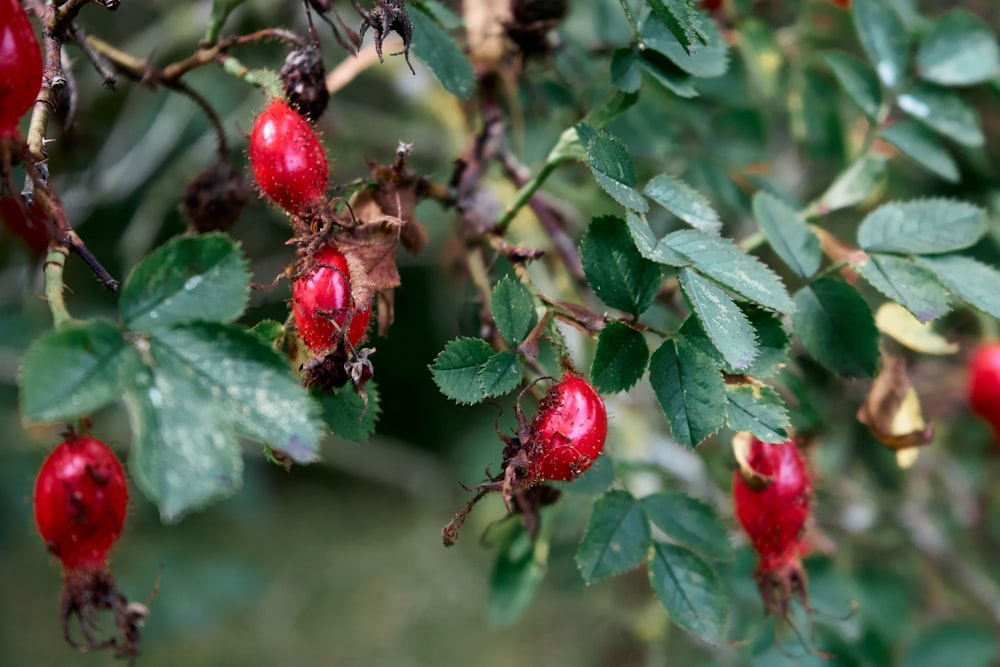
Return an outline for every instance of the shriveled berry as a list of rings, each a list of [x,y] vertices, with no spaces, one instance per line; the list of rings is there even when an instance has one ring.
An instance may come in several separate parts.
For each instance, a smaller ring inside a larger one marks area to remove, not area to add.
[[[122,466],[110,448],[99,440],[86,436],[72,436],[53,449],[41,466],[35,484],[33,500],[36,526],[47,547],[61,562],[66,570],[96,570],[105,567],[110,549],[119,538],[124,525],[128,500],[128,490]]]
[[[357,346],[365,336],[371,313],[369,304],[355,304],[352,297],[350,272],[345,256],[333,246],[325,246],[315,255],[316,266],[306,275],[296,280],[293,286],[293,311],[297,328],[310,349],[317,353],[328,351],[336,345],[343,335],[351,346]]]
[[[527,448],[533,467],[533,480],[569,481],[576,478],[590,467],[602,452],[607,433],[607,415],[603,400],[592,386],[579,376],[567,374],[561,381],[550,388],[541,402],[539,409],[531,423]]]
[[[309,120],[315,122],[326,110],[329,100],[329,94],[326,84],[326,74],[321,55],[317,49],[310,45],[291,51],[286,58],[280,74],[285,95],[292,107]]]
[[[326,191],[329,173],[329,169],[323,147],[313,128],[283,100],[274,100],[256,119],[250,138],[250,157],[255,177],[262,191],[271,199],[289,212],[298,213],[303,211],[322,197]]]
[[[203,233],[216,230],[226,231],[233,226],[248,201],[250,189],[243,174],[227,161],[220,160],[196,176],[187,186],[184,193],[183,205],[184,211],[197,231]]]
[[[0,0],[0,137],[16,133],[20,118],[30,109],[35,100],[41,86],[43,71],[41,52],[36,36],[22,6],[18,0]]]

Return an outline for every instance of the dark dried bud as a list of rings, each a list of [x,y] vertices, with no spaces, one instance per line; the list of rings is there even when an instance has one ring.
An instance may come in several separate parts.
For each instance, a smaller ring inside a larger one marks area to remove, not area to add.
[[[240,215],[250,196],[250,188],[243,173],[234,168],[228,161],[220,160],[199,174],[190,182],[185,190],[182,208],[191,221],[195,230],[201,233],[218,230],[225,231],[231,228]]]
[[[329,97],[325,79],[326,74],[320,53],[313,46],[306,46],[289,53],[281,70],[280,74],[286,97],[291,106],[307,119],[314,122],[324,113],[328,105]]]

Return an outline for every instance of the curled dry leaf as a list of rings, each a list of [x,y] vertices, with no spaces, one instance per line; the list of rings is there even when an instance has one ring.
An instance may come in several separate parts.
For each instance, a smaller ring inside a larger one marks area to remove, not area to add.
[[[882,367],[875,379],[865,401],[858,410],[857,419],[866,425],[878,440],[893,450],[899,450],[926,445],[932,440],[934,432],[933,426],[925,422],[919,398],[912,384],[903,358],[890,352],[883,347],[882,354]]]
[[[886,302],[878,310],[875,318],[878,329],[904,346],[914,351],[925,354],[940,355],[948,355],[956,353],[959,349],[958,344],[950,342],[934,330],[930,323],[922,323],[901,305],[893,302]]]
[[[773,478],[758,472],[749,464],[749,457],[754,438],[750,432],[740,431],[735,434],[732,440],[732,448],[742,477],[750,488],[754,490],[761,490],[773,483]]]

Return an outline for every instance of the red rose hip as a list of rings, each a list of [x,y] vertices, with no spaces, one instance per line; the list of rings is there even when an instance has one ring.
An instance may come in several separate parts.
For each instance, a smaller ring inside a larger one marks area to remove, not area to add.
[[[607,433],[607,413],[602,399],[590,384],[576,375],[568,374],[558,383],[552,386],[543,399],[530,427],[528,450],[533,458],[534,480],[572,481],[589,468],[602,452]]]
[[[978,348],[969,360],[968,369],[967,397],[971,410],[985,420],[992,426],[995,437],[1000,437],[1000,343],[987,343]]]
[[[351,288],[351,276],[345,256],[332,246],[326,246],[315,255],[316,267],[303,277],[296,280],[293,286],[293,311],[297,328],[310,349],[318,353],[328,350],[335,346],[346,326],[345,338],[351,346],[357,346],[365,336],[371,313],[370,309],[354,303]]]
[[[329,170],[324,149],[312,127],[283,100],[274,100],[256,119],[250,138],[250,157],[255,177],[262,191],[271,199],[289,212],[300,213],[323,196],[327,187]]]
[[[0,137],[15,134],[20,118],[30,109],[36,98],[42,82],[43,66],[39,44],[24,10],[18,0],[0,0]]]

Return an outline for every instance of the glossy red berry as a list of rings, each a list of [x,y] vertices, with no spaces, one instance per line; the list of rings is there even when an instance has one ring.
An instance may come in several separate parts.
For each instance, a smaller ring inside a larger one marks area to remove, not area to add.
[[[346,325],[346,340],[353,346],[357,346],[365,336],[371,314],[370,307],[353,302],[350,271],[345,256],[333,246],[326,246],[315,256],[316,266],[307,275],[295,281],[293,288],[293,311],[297,328],[310,349],[317,353],[326,351],[335,346],[342,330]]]
[[[568,374],[561,381],[550,388],[541,402],[539,409],[531,423],[527,449],[533,459],[533,479],[540,480],[567,481],[576,478],[590,467],[602,452],[607,433],[607,415],[603,400],[590,384],[576,375]]]
[[[39,44],[24,10],[18,0],[0,0],[0,137],[16,133],[19,120],[30,109],[36,98],[42,82],[43,66]]]
[[[39,533],[50,551],[60,560],[67,571],[102,569],[106,565],[109,551],[122,533],[128,501],[128,490],[122,466],[113,452],[102,442],[89,436],[72,436],[53,449],[41,466],[35,484],[33,500],[36,525]]]
[[[0,219],[9,232],[23,241],[36,256],[40,256],[45,253],[49,242],[49,234],[46,223],[47,217],[38,202],[28,209],[19,201],[12,197],[0,198]]]
[[[1000,343],[988,343],[978,348],[971,357],[968,364],[968,372],[967,395],[970,408],[992,426],[996,436],[1000,436]]]
[[[283,100],[274,100],[256,119],[250,138],[250,157],[255,177],[262,191],[271,199],[289,212],[300,213],[309,205],[322,198],[327,187],[329,170],[323,146],[313,128]]]

